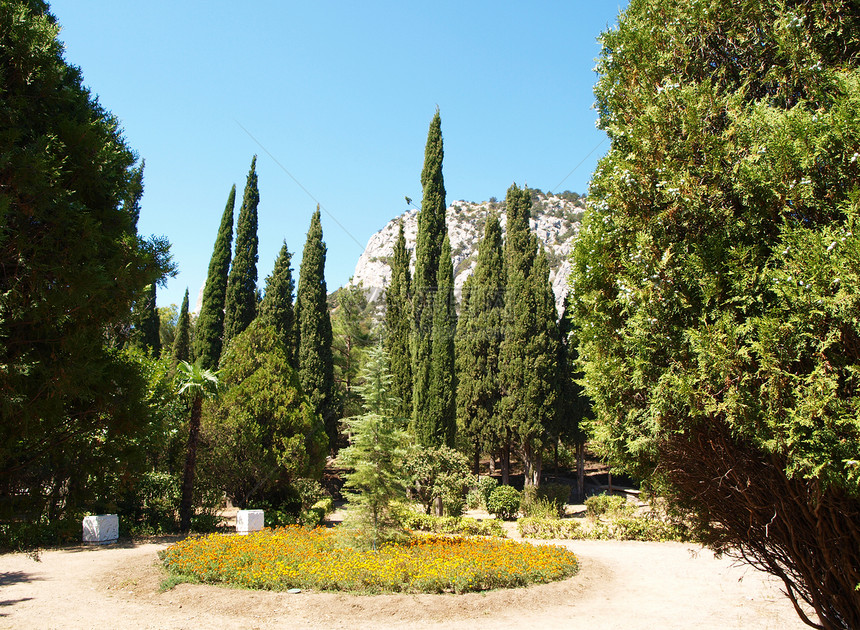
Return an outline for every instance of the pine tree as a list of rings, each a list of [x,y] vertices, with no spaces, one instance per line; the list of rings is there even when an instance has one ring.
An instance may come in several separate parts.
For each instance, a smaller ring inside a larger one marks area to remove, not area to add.
[[[398,238],[395,244],[391,266],[391,281],[386,291],[385,338],[385,348],[389,357],[393,393],[398,399],[396,411],[399,416],[407,418],[411,416],[412,404],[412,357],[410,340],[411,330],[411,277],[409,267],[409,255],[406,244],[403,225],[400,221]]]
[[[554,298],[549,280],[549,270],[546,258],[542,251],[538,252],[537,238],[528,230],[531,202],[529,191],[513,185],[508,192],[507,200],[508,226],[506,247],[507,287],[505,298],[505,335],[500,356],[503,391],[502,409],[525,467],[525,484],[539,486],[541,470],[541,448],[544,444],[547,430],[555,421],[557,410],[557,371],[558,335]]]
[[[413,332],[412,336],[413,360],[413,425],[419,440],[426,446],[440,446],[442,442],[428,441],[435,432],[429,428],[432,422],[430,393],[432,378],[432,336],[434,313],[434,298],[442,243],[446,235],[446,207],[444,182],[442,173],[443,149],[440,114],[438,108],[429,128],[421,180],[423,191],[422,206],[418,216],[418,228],[416,246],[416,267],[413,282]]]
[[[288,361],[293,368],[297,370],[297,351],[293,297],[295,286],[292,275],[291,262],[292,255],[288,250],[285,240],[276,260],[271,275],[267,277],[265,294],[259,308],[259,317],[264,324],[274,328],[287,353]]]
[[[178,318],[172,353],[172,359],[174,367],[182,361],[189,362],[190,356],[191,337],[189,307],[189,292],[187,287]]]
[[[231,189],[221,221],[209,265],[207,280],[204,289],[201,309],[197,319],[192,351],[194,356],[205,370],[217,368],[221,353],[224,333],[224,310],[229,270],[230,266],[233,229],[233,218],[236,190],[235,184]]]
[[[505,276],[504,254],[501,229],[498,218],[494,213],[487,218],[484,235],[480,244],[476,268],[464,287],[460,318],[458,322],[456,347],[458,381],[457,390],[457,408],[458,426],[473,450],[473,471],[477,472],[478,458],[481,452],[491,452],[501,446],[502,437],[507,429],[500,414],[501,390],[499,367],[499,353],[503,335]]]
[[[298,352],[299,374],[303,391],[315,410],[323,419],[331,448],[336,449],[338,431],[333,370],[332,343],[332,328],[328,309],[326,285],[324,274],[326,251],[320,220],[320,212],[318,207],[312,217],[301,262],[296,305],[298,328]]]
[[[393,394],[393,379],[388,368],[388,357],[381,345],[369,350],[369,360],[362,374],[366,383],[360,387],[365,413],[345,419],[350,435],[350,445],[341,451],[338,461],[341,465],[354,470],[347,477],[345,485],[349,502],[348,516],[345,525],[358,531],[360,545],[375,549],[383,542],[402,535],[403,529],[395,506],[406,499],[405,463],[408,434],[405,429],[406,419],[397,416],[394,410],[398,402]]]
[[[235,251],[229,275],[224,310],[224,343],[241,333],[256,317],[257,300],[258,224],[257,210],[259,199],[256,169],[256,156],[253,157],[247,179],[242,204],[237,222]]]

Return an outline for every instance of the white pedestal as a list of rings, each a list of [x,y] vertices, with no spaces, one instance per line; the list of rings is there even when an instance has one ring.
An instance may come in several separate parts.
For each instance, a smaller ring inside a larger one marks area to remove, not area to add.
[[[246,534],[250,532],[262,530],[264,526],[264,510],[238,510],[236,520],[236,532],[242,534]]]
[[[108,544],[118,541],[118,517],[115,513],[106,515],[95,515],[85,517],[82,522],[83,538],[83,543]]]

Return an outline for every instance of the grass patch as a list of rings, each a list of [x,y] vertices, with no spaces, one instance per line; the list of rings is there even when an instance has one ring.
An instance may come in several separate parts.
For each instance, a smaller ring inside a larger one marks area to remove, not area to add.
[[[386,544],[376,551],[360,551],[340,543],[335,530],[319,528],[311,530],[289,525],[284,528],[259,532],[246,536],[215,534],[199,538],[188,538],[169,547],[161,556],[165,566],[173,576],[191,578],[208,583],[220,583],[255,589],[286,590],[293,588],[371,593],[386,592],[430,593],[452,592],[461,593],[542,583],[563,579],[576,573],[579,564],[573,554],[559,546],[537,545],[497,539],[431,535],[414,535],[406,544]]]

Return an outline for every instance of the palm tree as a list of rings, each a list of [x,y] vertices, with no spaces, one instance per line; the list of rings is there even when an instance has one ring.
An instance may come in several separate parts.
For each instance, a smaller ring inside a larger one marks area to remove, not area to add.
[[[186,460],[183,478],[180,506],[180,529],[184,532],[189,531],[192,509],[192,497],[197,448],[202,411],[203,399],[212,397],[217,393],[218,381],[217,372],[203,369],[199,363],[191,364],[186,361],[180,361],[177,367],[177,376],[180,386],[178,394],[187,396],[191,404],[191,410]]]

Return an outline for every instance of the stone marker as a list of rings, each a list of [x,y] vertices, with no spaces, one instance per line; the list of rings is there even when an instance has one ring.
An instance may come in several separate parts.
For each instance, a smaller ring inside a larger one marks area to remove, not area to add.
[[[236,529],[237,533],[244,534],[251,532],[262,530],[264,526],[264,510],[238,510],[236,518]]]
[[[118,541],[118,515],[114,514],[107,514],[105,515],[96,515],[86,516],[82,521],[83,539],[83,543],[108,544]]]

